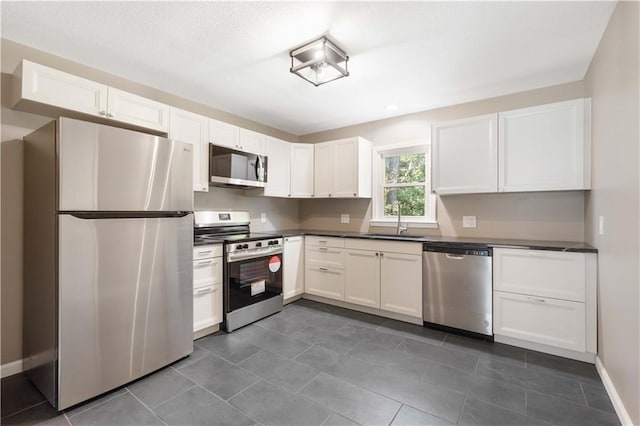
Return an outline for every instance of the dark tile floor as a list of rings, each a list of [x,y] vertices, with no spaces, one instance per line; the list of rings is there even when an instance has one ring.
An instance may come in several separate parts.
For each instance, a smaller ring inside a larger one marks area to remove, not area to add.
[[[140,380],[60,414],[55,411],[21,374],[2,379],[2,424],[146,425],[157,424],[184,425],[389,425],[531,425],[545,424],[568,425],[611,425],[619,423],[594,366],[505,345],[488,343],[313,302],[302,300],[288,306],[280,313],[230,334],[220,333],[197,340],[191,356]]]

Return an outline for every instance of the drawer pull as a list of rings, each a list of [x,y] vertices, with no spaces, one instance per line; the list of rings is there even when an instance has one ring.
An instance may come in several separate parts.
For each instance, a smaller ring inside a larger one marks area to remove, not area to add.
[[[327,252],[328,250],[329,249],[325,247],[321,247],[320,246],[319,251]]]
[[[534,302],[542,303],[546,303],[546,301],[545,299],[529,297],[527,299]]]
[[[327,268],[319,267],[319,270],[323,272],[328,272],[328,269]]]
[[[212,250],[206,250],[202,251],[200,251],[199,250],[198,255],[203,255],[205,254],[212,253]]]
[[[321,244],[327,244],[327,241],[325,240],[319,240],[318,243]]]
[[[206,293],[211,292],[213,291],[213,287],[206,287],[208,288],[204,288],[197,290],[197,294],[202,294]]]
[[[205,260],[204,261],[200,261],[199,260],[198,265],[208,265],[213,264],[213,260]]]

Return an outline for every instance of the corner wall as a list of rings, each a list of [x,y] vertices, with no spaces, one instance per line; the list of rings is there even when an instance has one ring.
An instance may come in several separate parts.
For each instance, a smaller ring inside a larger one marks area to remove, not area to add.
[[[585,230],[586,241],[599,249],[598,275],[598,355],[615,389],[614,403],[621,403],[632,424],[640,425],[640,181],[640,130],[640,65],[639,24],[640,6],[639,2],[618,2],[585,78],[586,93],[592,97],[592,188],[585,201],[586,211]],[[599,234],[599,216],[604,219],[604,234]]]

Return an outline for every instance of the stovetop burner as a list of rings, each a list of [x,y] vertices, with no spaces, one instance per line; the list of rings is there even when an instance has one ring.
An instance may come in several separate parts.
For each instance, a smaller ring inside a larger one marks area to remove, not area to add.
[[[279,235],[265,232],[261,233],[251,233],[249,225],[250,217],[248,212],[220,212],[198,211],[194,213],[194,245],[221,243],[228,243],[247,242],[279,237]]]

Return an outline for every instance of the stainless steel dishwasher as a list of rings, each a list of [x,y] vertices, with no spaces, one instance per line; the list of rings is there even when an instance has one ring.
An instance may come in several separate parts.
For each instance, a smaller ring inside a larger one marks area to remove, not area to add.
[[[492,337],[492,250],[486,247],[476,246],[467,246],[460,244],[434,243],[425,243],[423,247],[423,319],[426,325],[437,325]]]

